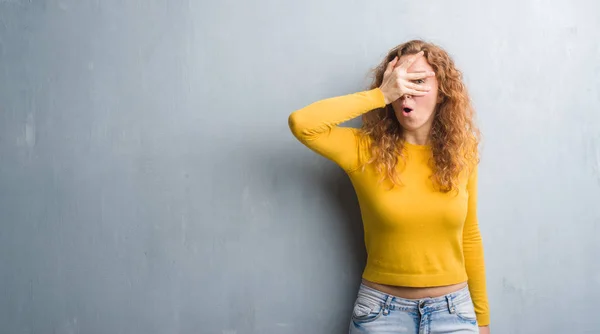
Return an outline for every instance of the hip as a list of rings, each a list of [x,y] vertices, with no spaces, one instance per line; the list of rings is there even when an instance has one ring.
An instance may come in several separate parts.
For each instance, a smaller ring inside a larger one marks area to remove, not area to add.
[[[360,333],[369,334],[393,332],[410,334],[427,333],[479,333],[473,304],[467,285],[458,290],[441,296],[412,299],[395,296],[368,286],[361,283],[352,313],[349,334],[355,334]]]

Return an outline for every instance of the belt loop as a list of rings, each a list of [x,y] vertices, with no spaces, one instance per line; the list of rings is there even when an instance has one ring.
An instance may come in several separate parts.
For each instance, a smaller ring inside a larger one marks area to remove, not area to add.
[[[455,307],[452,296],[448,295],[446,295],[446,297],[448,305],[448,309],[451,314],[454,314],[455,312]]]
[[[388,295],[384,305],[383,315],[387,315],[389,314],[390,306],[391,303],[393,298],[391,295]]]

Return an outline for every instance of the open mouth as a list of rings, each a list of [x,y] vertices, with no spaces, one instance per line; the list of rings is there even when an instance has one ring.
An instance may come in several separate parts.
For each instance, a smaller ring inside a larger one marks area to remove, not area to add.
[[[409,113],[413,110],[411,108],[405,107],[407,108],[403,108],[403,111],[407,113]]]

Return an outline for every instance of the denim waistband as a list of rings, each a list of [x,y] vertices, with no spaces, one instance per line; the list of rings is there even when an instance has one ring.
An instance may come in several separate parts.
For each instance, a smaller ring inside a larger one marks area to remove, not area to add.
[[[389,294],[367,286],[361,283],[359,291],[359,296],[379,304],[380,303],[385,304],[392,309],[402,309],[410,311],[418,311],[420,309],[426,309],[432,311],[444,309],[453,309],[455,304],[471,301],[471,296],[467,285],[459,290],[446,295],[432,298],[412,299],[403,298]]]

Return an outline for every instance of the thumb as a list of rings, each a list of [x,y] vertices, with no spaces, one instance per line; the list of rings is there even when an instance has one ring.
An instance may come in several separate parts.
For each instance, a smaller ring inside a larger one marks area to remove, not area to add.
[[[394,68],[397,62],[398,58],[396,55],[388,64],[385,72],[388,73]]]

